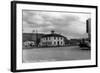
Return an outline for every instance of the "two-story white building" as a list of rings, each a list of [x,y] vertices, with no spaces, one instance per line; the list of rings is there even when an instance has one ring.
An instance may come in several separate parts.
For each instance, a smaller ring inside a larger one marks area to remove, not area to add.
[[[64,46],[65,44],[66,37],[63,36],[59,34],[55,33],[53,32],[55,31],[51,31],[51,34],[47,34],[41,37],[39,45],[42,46]]]

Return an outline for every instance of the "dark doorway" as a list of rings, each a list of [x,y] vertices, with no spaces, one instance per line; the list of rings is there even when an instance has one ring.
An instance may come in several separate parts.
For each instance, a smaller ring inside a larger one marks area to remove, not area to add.
[[[59,40],[57,43],[58,47],[59,45]]]

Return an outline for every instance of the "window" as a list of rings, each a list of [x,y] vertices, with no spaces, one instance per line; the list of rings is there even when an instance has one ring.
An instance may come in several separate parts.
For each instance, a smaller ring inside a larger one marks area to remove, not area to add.
[[[56,37],[53,38],[56,39]]]
[[[50,37],[48,37],[48,40],[50,40]]]
[[[48,42],[48,45],[51,45],[52,43],[53,42]]]
[[[48,40],[48,37],[46,37],[46,40]]]
[[[61,44],[62,46],[62,41]]]
[[[58,39],[59,41],[59,36]]]
[[[53,43],[56,45],[56,42]]]
[[[61,39],[62,41],[62,36]]]

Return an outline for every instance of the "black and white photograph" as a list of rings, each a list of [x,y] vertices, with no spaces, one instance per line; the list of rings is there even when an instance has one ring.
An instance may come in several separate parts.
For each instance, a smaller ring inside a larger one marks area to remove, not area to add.
[[[31,71],[46,70],[61,69],[78,68],[93,67],[97,67],[97,6],[82,5],[66,4],[49,3],[35,2],[28,2],[12,1],[11,6],[12,7],[11,10],[11,68],[12,72],[25,71]]]
[[[77,60],[82,60],[91,59],[91,14],[89,13],[69,12],[66,11],[64,12],[45,11],[41,11],[29,10],[24,10],[22,11],[22,15],[23,21],[22,19],[23,25],[22,36],[23,42],[23,47],[22,45],[23,51],[23,61],[24,63],[37,62],[54,61],[60,61]]]

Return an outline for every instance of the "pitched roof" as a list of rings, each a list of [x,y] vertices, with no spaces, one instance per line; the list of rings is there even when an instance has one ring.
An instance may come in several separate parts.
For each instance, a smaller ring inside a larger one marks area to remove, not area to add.
[[[55,33],[53,34],[48,34],[41,36],[44,37],[53,37],[51,36],[56,37],[61,37],[66,38],[66,37],[60,34]]]

